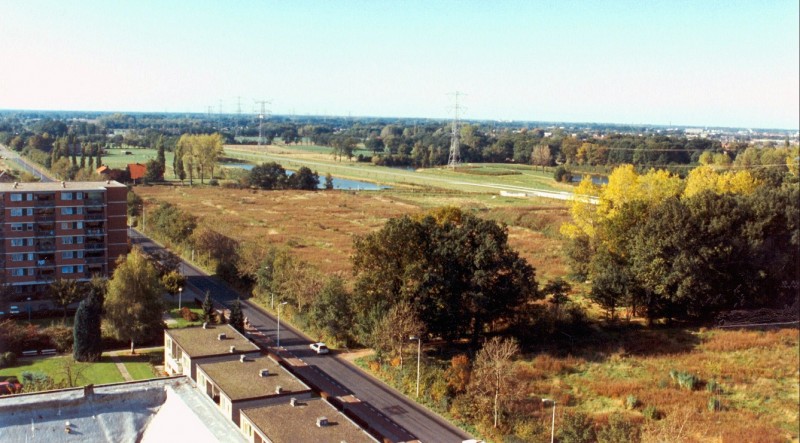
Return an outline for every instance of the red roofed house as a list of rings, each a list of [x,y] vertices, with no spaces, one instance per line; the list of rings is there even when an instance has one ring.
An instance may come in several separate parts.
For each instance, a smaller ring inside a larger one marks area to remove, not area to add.
[[[147,169],[145,165],[137,163],[132,164],[127,165],[130,177],[130,178],[136,184],[136,180],[140,180],[144,178]]]

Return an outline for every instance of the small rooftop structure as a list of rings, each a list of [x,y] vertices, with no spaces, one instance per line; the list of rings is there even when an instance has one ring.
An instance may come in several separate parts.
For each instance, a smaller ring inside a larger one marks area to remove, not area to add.
[[[245,435],[250,435],[249,431],[259,435],[261,440],[277,443],[299,443],[336,442],[345,441],[349,443],[373,443],[378,441],[338,411],[326,401],[318,397],[294,401],[294,406],[289,398],[279,404],[267,406],[242,409],[240,427]],[[287,427],[288,422],[293,425]]]
[[[220,415],[215,406],[207,397],[197,390],[191,380],[185,377],[170,378],[97,386],[0,397],[0,441],[7,442],[79,440],[83,442],[126,441],[158,442],[179,440],[197,442],[218,442],[243,443],[247,441],[234,424]]]

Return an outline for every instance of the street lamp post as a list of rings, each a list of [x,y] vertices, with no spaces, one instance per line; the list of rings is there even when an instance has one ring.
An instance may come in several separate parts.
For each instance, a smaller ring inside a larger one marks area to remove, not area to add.
[[[280,328],[281,308],[282,306],[287,304],[287,302],[283,302],[279,303],[277,314],[278,314],[277,319],[277,347],[280,348]]]
[[[179,287],[179,310],[180,312],[182,301],[182,292],[183,288],[181,287]]]
[[[409,339],[412,340],[418,340],[417,366],[417,370],[416,389],[416,398],[420,397],[419,396],[420,378],[420,372],[421,350],[421,336],[410,336]]]
[[[554,399],[550,399],[542,398],[542,403],[552,402],[553,407],[552,414],[551,436],[551,443],[555,442],[554,441],[555,418],[555,414],[556,402]]]

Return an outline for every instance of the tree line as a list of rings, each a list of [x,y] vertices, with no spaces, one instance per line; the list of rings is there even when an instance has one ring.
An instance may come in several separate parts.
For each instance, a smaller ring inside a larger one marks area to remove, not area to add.
[[[618,308],[626,307],[630,315],[645,315],[649,320],[666,319],[710,321],[716,313],[725,310],[791,305],[796,296],[797,264],[800,257],[800,193],[796,168],[786,170],[778,182],[772,174],[763,180],[747,171],[719,171],[710,166],[697,167],[684,179],[659,169],[638,175],[629,164],[615,169],[606,186],[598,187],[586,180],[578,186],[572,209],[572,222],[562,226],[562,232],[569,240],[568,252],[575,277],[591,281],[591,297],[608,311],[609,318],[616,316]],[[600,201],[595,205],[589,202],[588,196],[596,196]]]

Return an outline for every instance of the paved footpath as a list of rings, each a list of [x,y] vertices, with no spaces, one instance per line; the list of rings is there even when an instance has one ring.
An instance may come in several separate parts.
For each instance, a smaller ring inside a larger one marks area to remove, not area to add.
[[[117,351],[111,351],[107,353],[116,366],[125,381],[134,381],[134,379],[129,372],[124,364],[119,357],[120,354],[130,353],[129,349],[123,351],[119,350]],[[147,351],[162,349],[161,347],[151,347],[147,348],[138,348],[137,351],[140,352],[149,352]]]

